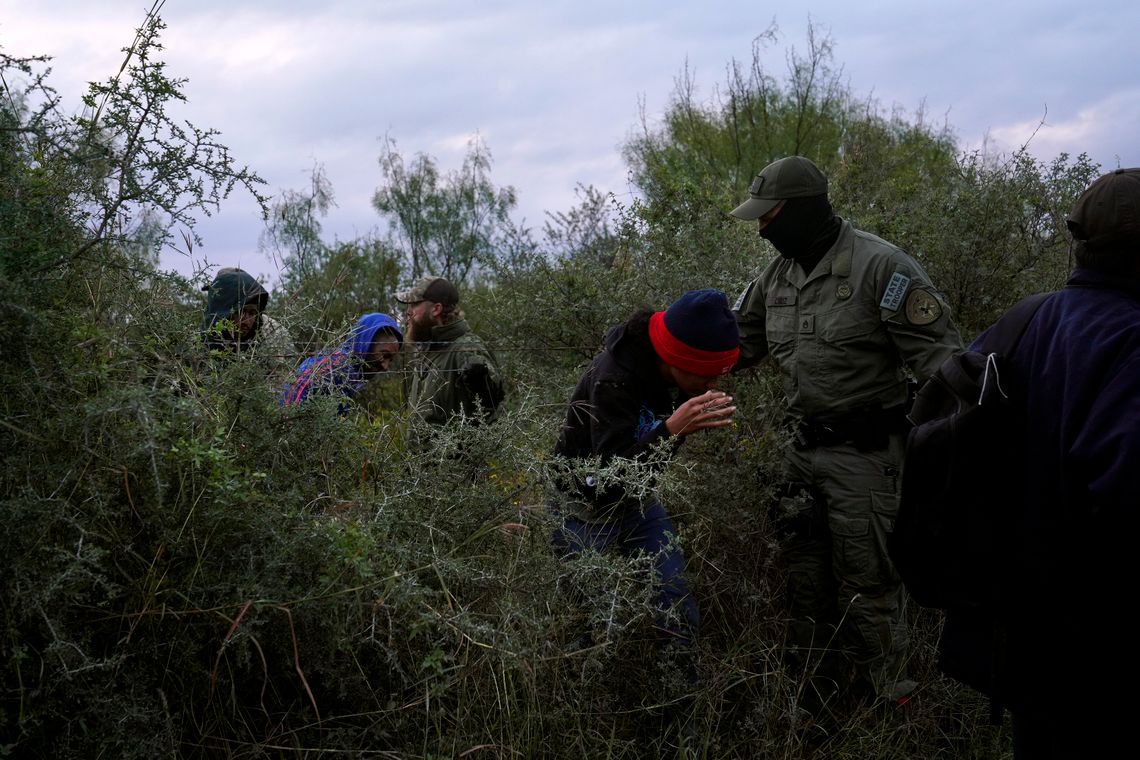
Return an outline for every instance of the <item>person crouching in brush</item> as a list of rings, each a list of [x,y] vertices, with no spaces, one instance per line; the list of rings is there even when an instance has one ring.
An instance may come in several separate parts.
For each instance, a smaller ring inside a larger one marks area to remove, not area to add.
[[[698,612],[684,576],[685,558],[672,538],[677,533],[662,503],[653,495],[652,476],[689,435],[732,424],[732,398],[715,387],[719,379],[733,368],[740,350],[737,323],[722,290],[703,289],[686,292],[664,311],[641,310],[608,331],[603,350],[591,362],[576,385],[554,450],[552,510],[562,518],[552,540],[564,557],[589,549],[612,550],[628,558],[643,553],[653,558],[657,608],[656,627],[676,650],[691,656],[698,631]],[[685,656],[685,676],[696,682],[695,657]]]

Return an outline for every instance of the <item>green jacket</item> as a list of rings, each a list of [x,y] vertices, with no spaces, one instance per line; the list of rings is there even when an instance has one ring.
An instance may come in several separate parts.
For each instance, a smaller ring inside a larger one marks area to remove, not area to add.
[[[505,394],[503,380],[495,359],[479,337],[473,333],[464,318],[451,323],[433,328],[430,342],[418,344],[413,350],[410,386],[408,400],[413,428],[420,424],[444,425],[457,415],[476,418],[481,414],[492,420]]]
[[[741,333],[740,369],[771,355],[780,368],[790,411],[798,418],[824,421],[837,419],[861,407],[893,408],[907,402],[906,368],[922,383],[952,353],[963,346],[947,305],[919,264],[901,249],[844,221],[836,241],[808,276],[793,260],[776,258],[742,294],[734,307]]]

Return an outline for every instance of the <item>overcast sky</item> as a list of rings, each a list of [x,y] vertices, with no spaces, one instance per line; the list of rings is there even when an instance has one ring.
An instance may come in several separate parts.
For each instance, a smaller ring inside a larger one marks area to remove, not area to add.
[[[443,172],[459,168],[470,136],[479,133],[493,154],[492,182],[518,190],[517,220],[539,230],[547,212],[570,209],[579,183],[630,198],[620,146],[639,125],[641,104],[651,119],[661,114],[686,63],[704,97],[711,95],[732,59],[750,61],[753,40],[775,20],[782,38],[770,51],[769,70],[782,75],[787,48],[805,49],[808,19],[835,42],[835,56],[853,92],[913,114],[923,103],[929,120],[950,122],[964,148],[978,147],[987,133],[996,149],[1013,149],[1028,140],[1044,116],[1046,122],[1029,145],[1039,159],[1085,152],[1105,169],[1140,165],[1140,6],[1136,0],[941,0],[814,0],[782,4],[728,0],[480,0],[167,0],[161,13],[168,26],[162,38],[169,76],[188,79],[186,118],[200,127],[215,127],[236,158],[267,180],[267,193],[306,189],[313,166],[323,166],[339,204],[324,222],[326,238],[350,239],[384,226],[370,200],[381,180],[377,159],[384,134],[392,135],[406,160],[421,152],[434,156]],[[113,77],[152,0],[0,0],[0,47],[10,55],[52,55],[53,83],[73,112],[88,81]],[[278,264],[257,251],[261,221],[251,198],[239,193],[197,228],[205,243],[192,257],[168,252],[162,263],[186,274],[206,261],[215,266],[240,265],[272,282]]]

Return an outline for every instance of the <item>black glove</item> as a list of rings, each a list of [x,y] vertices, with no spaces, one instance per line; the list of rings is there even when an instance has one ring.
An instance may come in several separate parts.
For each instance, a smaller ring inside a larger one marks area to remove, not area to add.
[[[460,383],[473,390],[477,389],[486,384],[488,379],[488,368],[486,364],[481,362],[470,362],[461,368],[458,377]]]
[[[480,401],[484,409],[488,414],[494,411],[503,398],[501,382],[491,375],[490,368],[483,362],[470,362],[461,369],[458,376],[458,382],[472,392]]]

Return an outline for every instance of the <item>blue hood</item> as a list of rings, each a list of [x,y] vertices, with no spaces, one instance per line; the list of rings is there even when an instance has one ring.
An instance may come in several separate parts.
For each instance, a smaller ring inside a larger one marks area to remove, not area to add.
[[[329,393],[336,392],[350,398],[360,391],[365,383],[364,362],[376,333],[385,328],[390,328],[402,346],[403,334],[395,320],[391,316],[381,313],[369,313],[360,317],[343,345],[333,352],[323,351],[302,361],[297,370],[293,381],[285,383],[281,403],[288,405],[298,404],[311,393]],[[347,406],[341,404],[337,410],[342,414],[347,413]]]
[[[385,313],[373,312],[361,316],[354,327],[342,350],[360,357],[366,355],[377,332],[385,327],[391,328],[402,346],[403,340],[403,334],[394,318]]]

